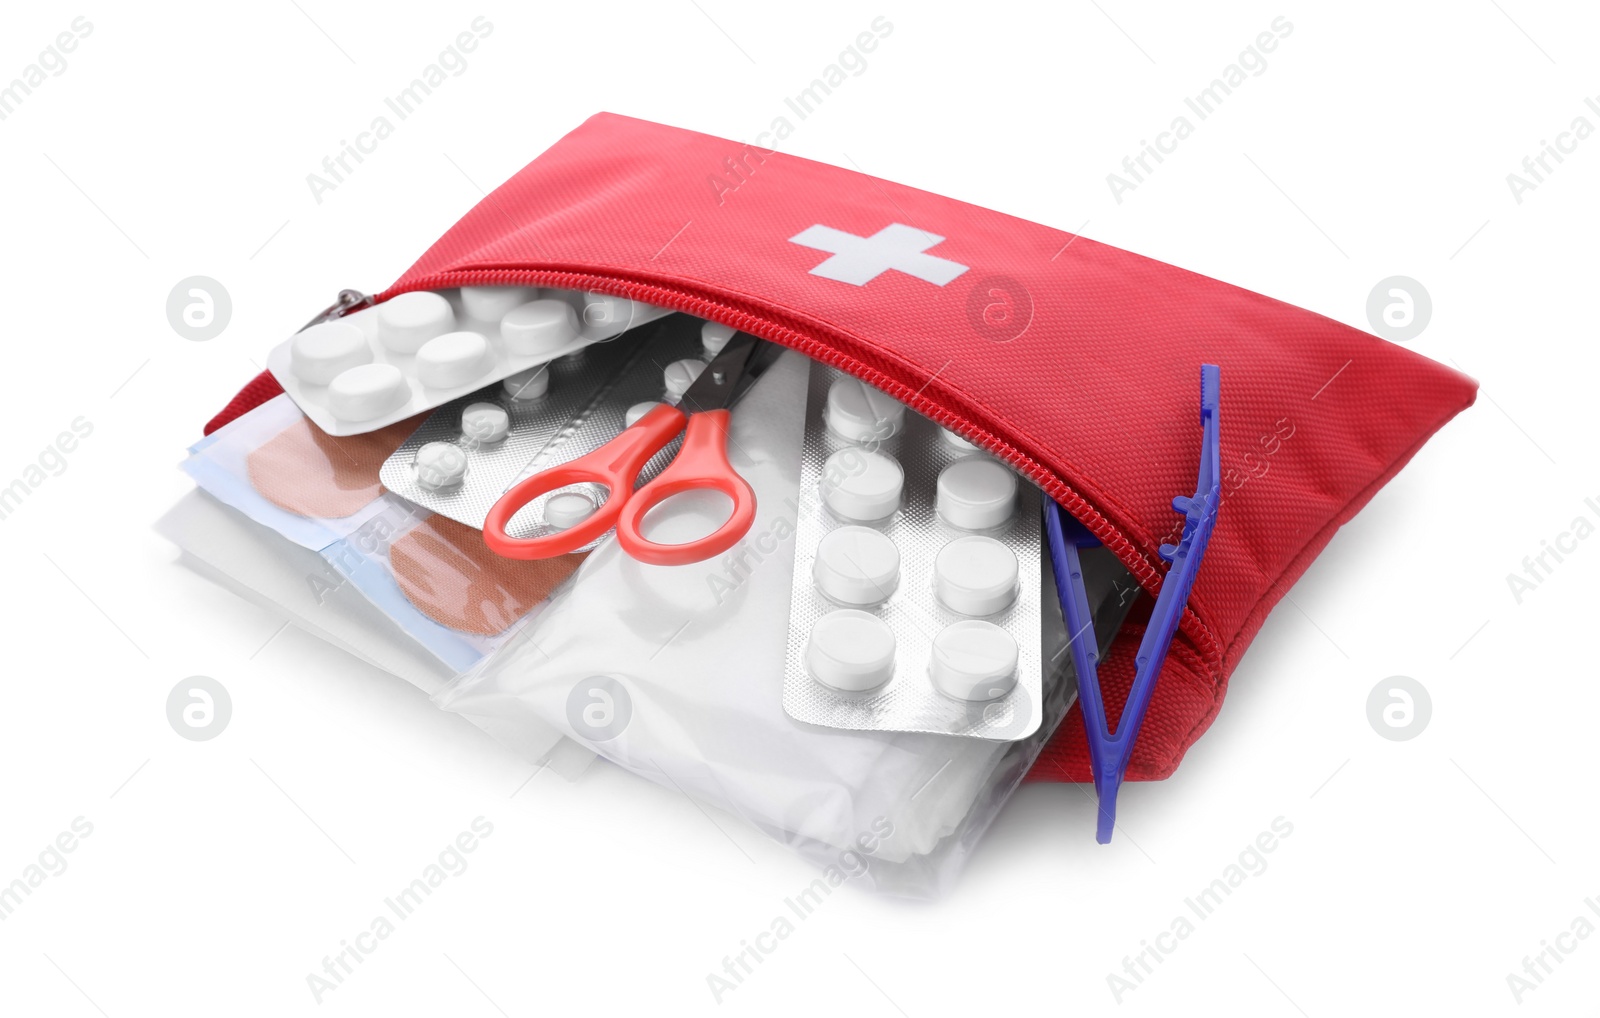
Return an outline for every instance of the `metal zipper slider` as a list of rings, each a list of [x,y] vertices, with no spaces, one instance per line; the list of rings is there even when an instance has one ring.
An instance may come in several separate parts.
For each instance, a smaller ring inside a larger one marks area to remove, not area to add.
[[[335,302],[317,315],[303,326],[301,331],[316,325],[339,318],[353,311],[370,306],[375,302],[374,297],[353,289],[343,289],[338,294]]]

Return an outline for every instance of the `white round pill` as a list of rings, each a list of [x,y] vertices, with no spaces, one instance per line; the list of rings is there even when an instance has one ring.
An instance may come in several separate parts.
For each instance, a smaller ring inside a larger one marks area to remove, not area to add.
[[[615,332],[628,328],[642,312],[643,307],[628,298],[594,292],[585,292],[584,297],[584,308],[582,316],[582,326],[586,333]]]
[[[899,583],[900,554],[892,540],[879,531],[859,526],[846,526],[831,531],[819,542],[813,566],[813,578],[823,594],[835,602],[853,606],[875,605],[887,600]]]
[[[1011,517],[1016,499],[1017,481],[1015,474],[994,460],[984,457],[974,457],[952,463],[941,472],[937,481],[936,510],[939,516],[951,525],[968,530],[981,530],[999,526]]]
[[[806,668],[815,679],[834,689],[856,692],[869,690],[881,685],[894,675],[895,637],[889,626],[874,615],[855,609],[839,609],[823,616],[813,626],[805,653]]]
[[[291,370],[296,377],[311,385],[327,385],[338,375],[349,368],[372,361],[374,356],[361,328],[349,322],[334,320],[314,325],[294,336],[290,348]]]
[[[586,519],[596,511],[596,505],[588,495],[574,491],[561,491],[550,496],[545,505],[543,512],[544,523],[550,528],[559,531],[569,529]]]
[[[1005,695],[1016,686],[1019,654],[1017,641],[1001,627],[982,620],[968,619],[956,622],[942,630],[933,640],[929,666],[929,675],[935,686],[948,696],[967,701],[989,701]]]
[[[465,451],[452,443],[438,441],[427,443],[418,449],[414,461],[419,486],[429,490],[439,490],[453,487],[461,483],[466,473],[468,460]]]
[[[979,450],[978,446],[951,430],[941,428],[941,436],[946,443],[957,450],[965,452]]]
[[[988,616],[1007,608],[1017,597],[1019,566],[1015,554],[1001,542],[986,536],[971,535],[951,541],[938,552],[934,561],[934,593],[940,603],[958,613],[971,616]]]
[[[670,363],[666,368],[664,374],[664,383],[666,391],[672,398],[681,397],[699,376],[706,366],[705,362],[695,359],[684,359]]]
[[[825,460],[820,486],[821,495],[828,508],[844,519],[868,521],[880,520],[894,513],[899,508],[905,473],[897,460],[883,453],[851,446],[837,451]]]
[[[415,353],[427,341],[454,328],[454,313],[448,301],[440,294],[424,291],[413,291],[395,297],[377,307],[380,338],[386,348],[397,353],[408,354]]]
[[[498,322],[510,311],[523,304],[539,298],[538,288],[513,286],[478,286],[461,288],[460,293],[464,311],[471,318],[486,322]]]
[[[500,334],[512,354],[526,356],[552,354],[578,340],[579,326],[577,314],[568,303],[556,299],[539,299],[518,305],[503,316],[500,323]]]
[[[888,439],[900,431],[903,423],[905,407],[887,395],[853,377],[843,377],[834,381],[829,389],[825,416],[828,427],[841,437],[852,442]]]
[[[546,394],[549,384],[549,373],[546,366],[542,365],[511,375],[502,381],[503,391],[514,400],[534,400]]]
[[[644,401],[630,406],[625,414],[625,426],[630,427],[636,423],[657,406],[664,405],[657,401]]]
[[[354,422],[364,422],[383,416],[401,408],[410,398],[410,389],[400,369],[388,363],[368,363],[349,368],[339,374],[329,383],[327,401],[329,411],[338,419]]]
[[[467,406],[462,412],[461,427],[464,436],[475,442],[483,444],[492,444],[504,440],[510,430],[510,417],[506,410],[497,404],[486,402],[475,402]]]
[[[737,330],[730,326],[707,320],[701,327],[702,344],[707,354],[712,357],[721,352]]]
[[[476,332],[463,331],[447,333],[428,340],[417,352],[415,366],[416,375],[423,385],[434,388],[454,388],[468,385],[481,377],[489,365],[490,349],[487,338]]]

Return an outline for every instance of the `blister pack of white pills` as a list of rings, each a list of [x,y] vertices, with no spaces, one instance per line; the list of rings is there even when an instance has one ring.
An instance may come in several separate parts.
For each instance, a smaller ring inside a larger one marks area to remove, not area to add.
[[[871,387],[836,370],[819,367],[811,373],[783,698],[785,711],[796,720],[835,728],[937,733],[1009,741],[1032,734],[1041,725],[1041,494],[1001,463]]]
[[[379,472],[385,487],[409,501],[479,530],[491,508],[510,487],[538,471],[570,461],[605,444],[660,402],[676,403],[706,364],[735,333],[731,328],[685,315],[675,315],[640,329],[623,341],[588,347],[442,405],[391,454]],[[608,495],[603,486],[580,483],[552,491],[519,510],[507,527],[508,535],[520,539],[538,537],[574,526],[594,512]],[[657,454],[639,476],[642,484],[672,460],[677,441]]]
[[[629,299],[593,293],[511,286],[487,286],[400,294],[383,303],[311,325],[274,348],[268,356],[268,369],[307,416],[328,434],[340,436],[366,433],[428,410],[454,398],[667,315],[671,312]]]

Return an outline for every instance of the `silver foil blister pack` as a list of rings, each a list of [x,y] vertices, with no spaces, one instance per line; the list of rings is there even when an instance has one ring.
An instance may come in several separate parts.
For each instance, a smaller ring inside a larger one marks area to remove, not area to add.
[[[785,712],[798,721],[842,729],[927,732],[1005,741],[1021,740],[1037,730],[1042,720],[1041,494],[1002,463],[845,373],[818,365],[813,369],[808,396],[783,697]]]
[[[733,331],[681,314],[635,329],[614,342],[599,343],[439,406],[385,462],[379,474],[385,487],[407,500],[479,530],[491,508],[510,487],[541,470],[570,461],[604,445],[635,420],[645,404],[677,401],[668,377],[685,384],[711,355],[715,335],[724,341]],[[543,536],[552,530],[546,514],[566,514],[567,525],[603,504],[608,492],[601,485],[572,485],[543,495],[521,509],[506,526],[507,535],[520,539]],[[639,480],[644,484],[670,461],[681,440],[675,440],[647,464]]]
[[[666,316],[671,311],[621,297],[575,291],[512,286],[481,286],[435,291],[413,291],[333,317],[321,317],[270,351],[266,366],[302,411],[327,434],[339,436],[362,434],[417,415],[474,390]]]

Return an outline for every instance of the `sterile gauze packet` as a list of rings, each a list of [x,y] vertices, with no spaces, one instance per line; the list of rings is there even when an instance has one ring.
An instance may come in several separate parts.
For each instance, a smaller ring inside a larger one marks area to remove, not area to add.
[[[183,563],[200,575],[336,647],[433,695],[456,673],[419,646],[315,552],[302,548],[197,489],[187,494],[157,522],[156,529],[184,552]],[[493,718],[474,721],[531,763],[544,766],[571,780],[581,774],[595,754],[551,726],[524,722],[511,729],[494,727]]]

